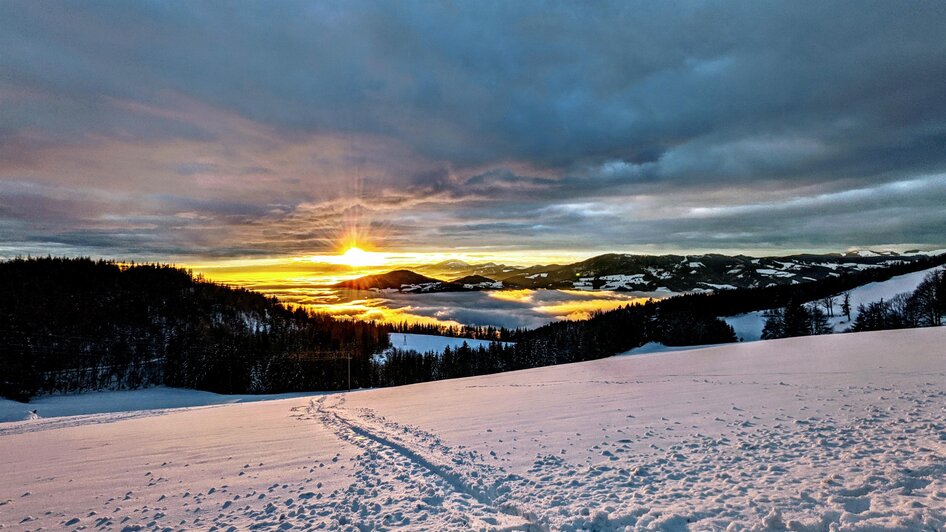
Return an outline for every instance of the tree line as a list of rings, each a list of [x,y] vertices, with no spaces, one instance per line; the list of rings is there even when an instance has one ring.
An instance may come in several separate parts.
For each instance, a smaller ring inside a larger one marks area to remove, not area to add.
[[[476,339],[505,342],[512,340],[526,330],[521,328],[511,329],[503,327],[468,325],[449,325],[433,323],[415,323],[404,321],[385,324],[391,332],[398,333],[419,334]]]
[[[554,322],[533,330],[521,331],[514,337],[515,343],[492,342],[486,346],[471,347],[465,343],[456,348],[447,348],[442,353],[390,350],[383,364],[378,368],[377,381],[380,386],[407,384],[433,380],[472,376],[605,358],[640,346],[649,342],[658,342],[667,345],[699,345],[735,342],[736,338],[732,328],[718,317],[683,307],[665,308],[665,301],[652,301],[642,304],[630,305],[606,312],[595,313],[589,320]]]
[[[929,327],[942,325],[946,309],[946,270],[941,269],[929,272],[913,291],[901,293],[888,300],[881,300],[859,304],[848,331],[855,332],[907,328]],[[851,321],[852,310],[849,291],[835,296],[831,296],[804,303],[792,299],[783,307],[769,311],[762,333],[762,339],[770,339],[832,333],[828,317],[833,317],[835,305]]]
[[[120,389],[162,384],[226,393],[267,392],[309,389],[339,389],[348,385],[348,361],[356,386],[370,385],[370,356],[388,346],[387,329],[373,323],[337,319],[299,309],[289,309],[276,300],[251,291],[212,283],[181,269],[159,264],[124,264],[86,259],[30,258],[0,262],[0,395],[24,400],[35,395],[97,389]]]
[[[597,359],[624,352],[652,341],[672,346],[713,344],[737,341],[734,332],[719,316],[773,308],[770,338],[824,332],[827,312],[808,302],[831,300],[831,314],[836,295],[854,287],[945,262],[944,256],[878,270],[867,270],[798,285],[717,291],[713,293],[689,294],[596,313],[584,321],[559,321],[531,330],[488,327],[453,327],[365,322],[336,318],[282,305],[278,300],[247,290],[212,283],[188,271],[161,264],[120,264],[116,262],[58,258],[20,259],[0,263],[0,395],[23,400],[38,394],[141,387],[160,384],[226,393],[254,393],[375,387],[491,373]],[[942,323],[945,288],[943,275],[928,278],[914,293],[860,309],[853,330]],[[490,339],[489,345],[475,348],[465,345],[436,354],[388,350],[391,331]]]
[[[858,305],[857,316],[851,327],[851,331],[864,331],[938,326],[942,325],[946,314],[946,270],[942,269],[928,273],[914,291],[899,294],[888,300],[882,300]]]
[[[505,346],[495,342],[486,347],[449,348],[442,353],[426,353],[395,351],[377,377],[378,385],[394,385],[476,375],[603,358],[654,342],[672,346],[718,344],[737,340],[731,327],[718,317],[760,310],[770,310],[763,334],[764,338],[825,334],[831,331],[828,320],[837,310],[851,317],[850,289],[872,282],[884,281],[894,276],[929,268],[946,262],[946,255],[891,266],[887,268],[864,270],[802,284],[714,291],[710,293],[686,294],[594,314],[590,319],[582,321],[559,321],[531,330],[520,330],[509,336],[516,344]],[[942,322],[946,297],[946,275],[941,271],[928,276],[912,295],[901,295],[893,300],[861,306],[851,330],[871,330],[881,324],[886,328],[919,326]]]

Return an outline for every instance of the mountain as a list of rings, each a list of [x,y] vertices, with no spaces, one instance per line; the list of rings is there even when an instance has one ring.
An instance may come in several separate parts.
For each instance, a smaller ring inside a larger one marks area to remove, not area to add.
[[[462,286],[429,277],[407,270],[395,270],[384,274],[365,276],[335,284],[334,287],[362,290],[377,290],[407,292],[432,292],[461,291],[467,289]]]
[[[500,281],[504,278],[523,272],[525,268],[517,266],[512,266],[490,262],[479,264],[469,264],[465,262],[456,260],[449,260],[427,265],[420,265],[413,267],[413,270],[427,276],[439,278],[456,278],[468,276],[483,276],[495,281]]]
[[[504,285],[525,288],[549,288],[593,290],[688,292],[798,284],[870,269],[880,269],[892,266],[915,263],[919,264],[931,259],[925,255],[903,255],[873,252],[868,254],[808,254],[779,257],[755,258],[741,255],[731,256],[715,254],[650,256],[646,255],[608,254],[560,267],[533,268],[504,279]],[[938,263],[946,262],[946,257],[938,256]]]
[[[467,289],[479,290],[488,289],[499,289],[503,288],[503,283],[480,275],[469,275],[464,277],[453,280],[450,284],[460,285]]]
[[[659,255],[606,254],[568,265],[539,265],[527,267],[514,267],[492,263],[473,265],[458,261],[448,261],[416,268],[426,273],[439,272],[458,279],[449,282],[404,270],[381,275],[364,277],[336,285],[350,288],[420,292],[455,291],[469,289],[531,288],[657,292],[694,292],[800,284],[871,269],[880,269],[901,265],[933,266],[946,263],[946,254],[928,254],[920,252],[899,253],[863,250],[843,253],[823,254],[803,254],[779,257],[751,257],[743,255],[730,256],[718,254],[684,255]]]

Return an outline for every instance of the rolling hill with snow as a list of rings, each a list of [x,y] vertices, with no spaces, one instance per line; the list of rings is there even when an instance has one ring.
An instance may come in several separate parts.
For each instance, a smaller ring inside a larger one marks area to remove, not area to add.
[[[10,529],[212,529],[607,530],[942,530],[946,523],[946,327],[753,342],[669,353],[607,358],[589,362],[392,388],[203,407],[32,420],[0,424],[0,525]]]
[[[851,320],[841,314],[840,307],[841,296],[835,296],[836,305],[835,315],[828,318],[829,323],[833,332],[838,333],[843,332],[850,328],[853,321],[857,319],[859,305],[864,305],[881,300],[890,300],[899,294],[913,292],[927,275],[942,268],[940,266],[893,277],[888,280],[864,284],[849,291],[851,310]],[[744,341],[755,341],[760,339],[766,319],[766,310],[762,310],[722,318],[733,327],[737,337]]]
[[[554,289],[659,292],[693,292],[799,284],[864,271],[914,264],[937,265],[946,263],[946,255],[939,251],[898,253],[861,251],[841,254],[810,254],[776,257],[729,256],[716,254],[696,255],[659,255],[606,254],[568,265],[532,266],[525,268],[493,264],[472,265],[459,261],[447,261],[432,265],[415,267],[422,275],[409,270],[397,270],[384,274],[367,276],[341,283],[337,287],[386,291],[419,292],[437,292],[482,289]],[[452,282],[439,280],[432,274],[458,280]]]

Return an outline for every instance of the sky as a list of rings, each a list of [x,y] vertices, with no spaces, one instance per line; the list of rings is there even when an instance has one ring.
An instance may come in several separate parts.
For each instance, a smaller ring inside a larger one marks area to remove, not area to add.
[[[946,2],[528,2],[318,2],[48,1],[2,0],[0,4],[0,257],[53,254],[208,264],[336,254],[349,245],[391,253],[517,257],[520,263],[612,251],[651,253],[712,251],[772,254],[781,251],[943,247],[946,228]]]

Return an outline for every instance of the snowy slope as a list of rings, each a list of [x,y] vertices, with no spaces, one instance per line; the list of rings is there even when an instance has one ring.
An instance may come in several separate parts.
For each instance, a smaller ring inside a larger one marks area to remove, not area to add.
[[[488,347],[491,341],[483,340],[432,335],[416,334],[392,333],[388,336],[392,347],[401,350],[412,350],[420,353],[435,352],[440,353],[448,346],[454,349],[460,347],[464,343],[474,349],[481,347]]]
[[[756,341],[761,339],[761,334],[765,324],[766,319],[764,311],[758,311],[738,315],[721,318],[732,326],[736,337],[744,341]]]
[[[45,418],[110,413],[125,413],[145,410],[166,409],[200,406],[208,406],[296,397],[309,394],[237,395],[224,395],[194,390],[163,387],[156,387],[147,389],[127,391],[109,391],[93,392],[71,395],[59,395],[34,398],[30,403],[22,403],[6,399],[0,398],[0,422],[19,421],[32,417]],[[36,415],[29,414],[35,409]]]
[[[618,354],[618,356],[633,355],[650,354],[683,351],[690,351],[698,349],[702,349],[708,347],[718,347],[718,345],[701,345],[679,346],[670,346],[657,342],[648,342],[641,346]]]
[[[658,529],[663,530],[785,529],[800,530],[939,530],[946,526],[946,327],[742,343],[691,351],[610,358],[591,362],[394,388],[167,412],[100,425],[84,424],[61,428],[47,420],[0,424],[0,524],[15,529],[123,528],[249,529],[374,527],[431,530],[499,529],[574,530]]]
[[[851,311],[851,320],[856,319],[858,305],[865,304],[883,299],[888,300],[901,293],[914,291],[928,273],[942,269],[942,266],[929,269],[894,277],[886,281],[870,283],[856,288],[850,291]],[[721,318],[734,328],[737,337],[741,338],[745,341],[755,341],[760,339],[765,320],[764,311],[759,311]],[[841,316],[840,305],[841,297],[836,297],[835,317],[828,319],[835,332],[845,332],[851,324],[845,316]]]
[[[929,273],[942,269],[942,267],[938,267],[894,277],[886,281],[871,283],[856,288],[851,291],[852,319],[855,317],[857,306],[861,304],[865,304],[883,299],[888,300],[901,293],[914,291],[917,287]]]

